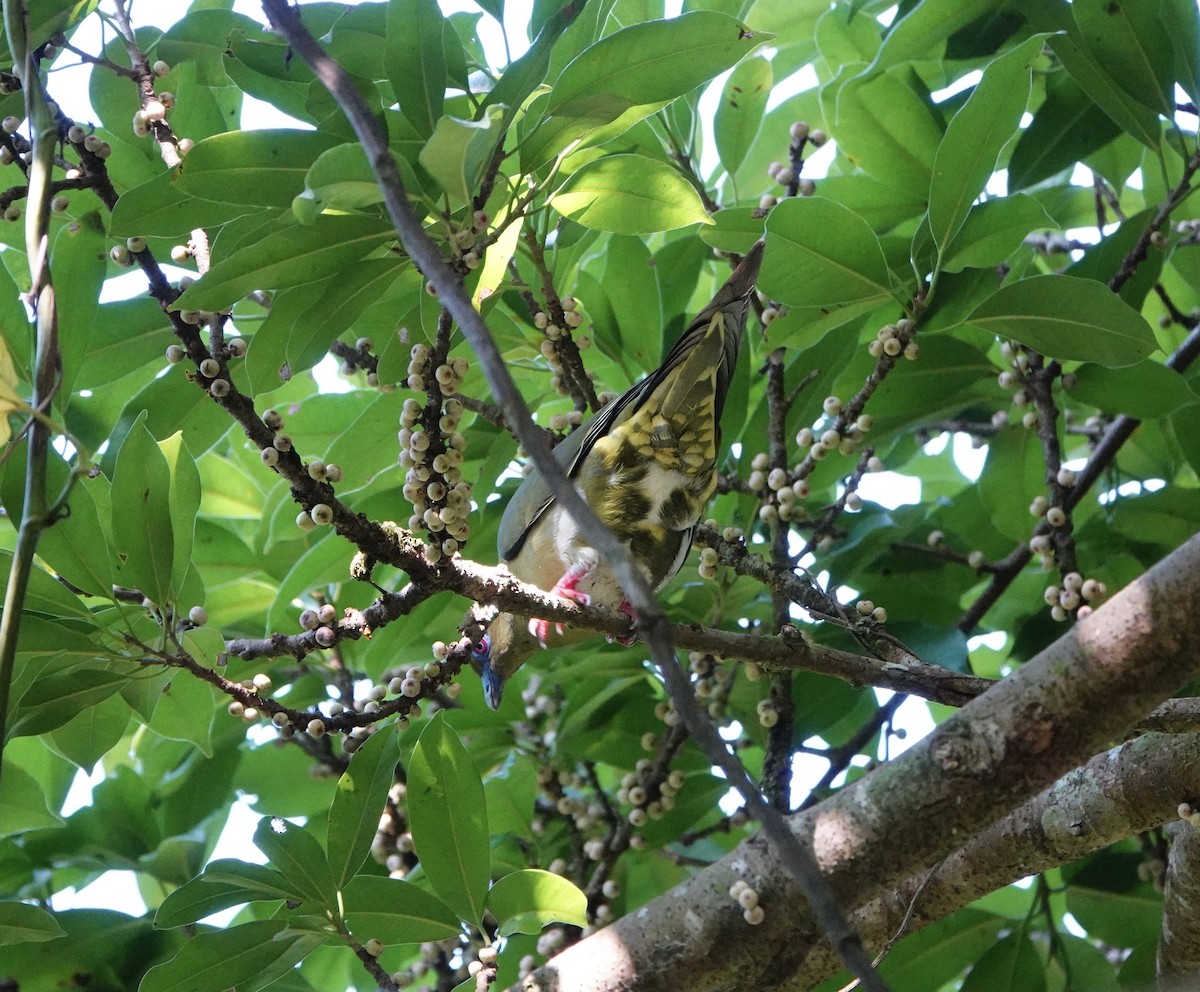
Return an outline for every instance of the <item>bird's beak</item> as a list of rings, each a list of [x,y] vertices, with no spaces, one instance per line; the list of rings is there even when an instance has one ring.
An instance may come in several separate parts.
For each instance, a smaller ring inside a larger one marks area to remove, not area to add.
[[[501,704],[504,686],[506,679],[491,665],[490,660],[483,664],[481,674],[485,701],[489,708],[494,711],[498,709]]]

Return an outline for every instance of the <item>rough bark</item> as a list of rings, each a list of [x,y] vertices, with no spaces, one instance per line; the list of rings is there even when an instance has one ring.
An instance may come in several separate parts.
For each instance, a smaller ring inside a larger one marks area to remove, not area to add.
[[[1200,537],[1194,537],[1002,682],[963,708],[907,753],[790,821],[796,834],[811,845],[821,867],[846,907],[860,907],[925,873],[980,833],[1105,747],[1127,735],[1141,717],[1185,684],[1200,668]],[[600,990],[767,989],[800,972],[825,943],[808,910],[758,835],[695,877],[558,956],[524,982],[527,991],[596,992]],[[746,925],[727,889],[739,877],[757,890],[767,918],[758,928]]]

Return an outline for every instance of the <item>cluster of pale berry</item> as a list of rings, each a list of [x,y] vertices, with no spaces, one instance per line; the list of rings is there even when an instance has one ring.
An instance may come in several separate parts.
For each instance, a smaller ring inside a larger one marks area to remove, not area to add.
[[[587,834],[603,823],[604,808],[597,802],[587,798],[587,783],[577,771],[557,770],[548,766],[543,766],[538,769],[536,780],[545,802],[559,816],[572,821],[576,830],[583,834]],[[603,840],[591,839],[585,845],[585,853],[593,860],[600,860],[604,853]],[[566,873],[566,863],[557,861],[548,866],[550,871],[559,874]],[[546,828],[545,822],[539,818],[534,825],[534,833],[543,833]]]
[[[1061,585],[1047,586],[1043,595],[1045,603],[1051,607],[1051,617],[1058,621],[1066,621],[1071,611],[1076,611],[1076,617],[1081,619],[1090,613],[1095,603],[1106,598],[1108,590],[1106,584],[1093,578],[1085,578],[1078,572],[1069,572],[1063,576]]]
[[[812,129],[808,123],[803,121],[794,121],[789,128],[790,150],[789,162],[774,161],[768,166],[767,175],[774,182],[786,188],[797,182],[797,172],[792,163],[799,160],[805,142],[816,148],[822,147],[828,140],[827,133],[818,129]],[[800,196],[812,196],[815,191],[815,183],[810,179],[800,179],[797,185],[797,190]],[[768,193],[761,197],[759,207],[764,212],[772,208],[778,202],[775,195]]]
[[[391,973],[390,978],[396,988],[406,989],[430,975],[434,986],[426,985],[422,988],[441,987],[442,980],[448,977],[454,987],[460,987],[458,981],[462,974],[455,967],[448,965],[452,960],[466,957],[463,941],[457,937],[435,942],[425,942],[420,945],[420,957],[410,967]],[[479,949],[477,959],[467,966],[470,974],[476,977],[476,988],[483,991],[494,978],[496,950],[493,946]],[[386,945],[377,937],[363,945],[366,951],[376,957],[386,949]],[[481,985],[479,975],[485,976],[485,980]]]
[[[480,243],[480,235],[486,232],[490,221],[489,215],[484,210],[477,210],[473,213],[471,226],[451,231],[449,237],[454,249],[458,252],[462,264],[469,270],[477,269],[482,262],[486,247]]]
[[[133,133],[140,138],[151,136],[157,124],[165,123],[167,115],[175,106],[175,96],[172,92],[163,90],[146,100],[140,109],[134,112],[132,124]],[[154,76],[159,79],[166,77],[171,71],[171,65],[159,59],[151,67]],[[180,157],[186,156],[194,146],[192,139],[182,138],[176,141],[176,148]]]
[[[851,420],[849,411],[844,409],[840,398],[830,395],[823,401],[824,423],[819,423],[817,428],[802,428],[796,435],[796,443],[802,449],[807,449],[805,460],[820,461],[835,452],[845,456],[853,456],[873,426],[873,418],[870,414],[860,413]],[[866,467],[872,472],[882,471],[884,467],[882,460],[873,456]],[[792,471],[795,476],[807,475],[803,462]],[[851,504],[849,500],[846,508],[855,509]]]
[[[698,701],[707,707],[710,716],[719,720],[724,714],[729,695],[733,687],[730,671],[711,654],[705,652],[691,651],[688,657],[690,670],[693,675],[693,691]]]
[[[1056,529],[1066,526],[1069,520],[1066,509],[1062,505],[1054,504],[1044,495],[1038,495],[1030,502],[1029,511],[1034,517],[1044,518],[1047,524]],[[1076,476],[1074,471],[1064,467],[1057,474],[1057,481],[1061,488],[1068,489],[1076,483]],[[1052,551],[1048,538],[1044,541],[1038,541],[1035,547],[1031,542],[1031,551],[1044,557]]]
[[[228,704],[227,710],[230,716],[240,719],[247,723],[256,723],[263,714],[261,708],[235,699]],[[257,673],[251,678],[241,680],[240,685],[248,694],[264,698],[271,691],[273,684],[270,676],[265,673]],[[282,737],[289,738],[295,734],[296,730],[291,724],[287,714],[281,712],[273,715],[272,721],[279,729]]]
[[[31,154],[31,146],[27,139],[17,133],[22,120],[14,115],[7,115],[0,123],[6,140],[0,147],[0,166],[13,164],[20,158],[23,164],[28,164]],[[112,155],[112,149],[108,142],[93,134],[88,134],[80,125],[71,125],[67,131],[67,140],[76,147],[105,160]],[[51,199],[51,209],[56,213],[62,213],[69,208],[69,198],[60,192]],[[4,207],[3,219],[14,222],[22,217],[21,207],[14,202]],[[78,180],[82,173],[76,168],[68,168],[65,173],[66,180]],[[52,116],[57,117],[59,113],[58,105],[51,100],[49,107]],[[0,83],[0,96],[4,91],[4,86]]]
[[[919,345],[912,337],[915,326],[910,318],[903,318],[893,323],[885,324],[877,332],[875,337],[867,345],[868,354],[873,358],[878,359],[884,356],[895,358],[901,356],[910,361],[916,360],[920,353]]]
[[[389,788],[388,801],[380,818],[371,848],[371,854],[374,860],[386,868],[391,878],[404,880],[417,864],[412,835],[405,815],[407,790],[404,782],[396,782]]]
[[[559,342],[570,337],[571,331],[580,327],[584,320],[579,300],[571,296],[563,296],[560,301],[563,314],[563,325],[555,324],[548,313],[544,311],[536,311],[533,316],[534,326],[545,334],[540,346],[540,351],[553,373],[550,382],[551,388],[560,396],[569,396],[569,391],[563,381],[563,365]],[[576,346],[581,350],[591,347],[591,338],[585,334],[580,334],[575,340]],[[587,371],[588,379],[594,378],[593,373]]]
[[[618,802],[631,807],[627,814],[628,822],[635,828],[643,827],[649,820],[659,820],[674,808],[676,796],[686,783],[684,773],[677,769],[672,770],[664,777],[655,771],[654,763],[649,759],[642,758],[635,765],[635,770],[623,776],[617,795]],[[653,734],[648,731],[642,742],[644,746],[652,743],[652,749],[657,748],[658,743]]]
[[[729,895],[743,909],[743,917],[748,924],[756,926],[762,923],[765,917],[764,909],[759,903],[758,892],[743,880],[739,879],[730,886]]]
[[[198,371],[207,382],[208,391],[215,399],[225,398],[231,391],[231,384],[220,363],[216,358],[208,357],[199,362]],[[236,337],[225,341],[225,351],[227,359],[237,359],[246,356],[247,345],[244,339]],[[186,350],[180,344],[174,343],[167,347],[165,354],[167,361],[172,364],[177,364],[183,361],[187,356]],[[269,464],[277,464],[277,458]]]
[[[436,432],[428,430],[424,419],[425,409],[415,398],[406,399],[402,408],[398,438],[400,449],[399,462],[407,471],[403,494],[415,508],[408,525],[412,531],[427,530],[432,540],[426,549],[427,560],[434,563],[457,552],[468,537],[471,487],[463,478],[461,469],[468,438],[457,430],[464,411],[463,402],[453,397],[469,367],[467,359],[459,357],[437,367],[434,373],[444,398]],[[410,388],[423,389],[431,351],[425,343],[413,346],[409,380]]]

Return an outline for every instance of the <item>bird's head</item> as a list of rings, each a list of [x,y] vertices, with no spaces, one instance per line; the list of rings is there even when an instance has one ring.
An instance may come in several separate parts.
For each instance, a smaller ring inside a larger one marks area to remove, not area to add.
[[[486,702],[491,709],[496,710],[501,703],[504,687],[508,680],[540,645],[528,630],[528,621],[514,617],[512,613],[501,613],[493,620],[486,633],[473,645],[471,659],[472,665],[481,677]]]

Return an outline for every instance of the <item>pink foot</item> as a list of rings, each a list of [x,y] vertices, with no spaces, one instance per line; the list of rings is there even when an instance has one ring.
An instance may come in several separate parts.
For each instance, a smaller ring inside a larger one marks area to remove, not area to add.
[[[577,584],[591,572],[592,565],[578,564],[571,567],[558,581],[549,592],[584,606],[591,604],[591,597],[577,588]],[[541,644],[545,645],[552,623],[543,619],[534,618],[529,621],[529,631]],[[555,622],[554,627],[561,636],[563,632],[563,624]]]
[[[608,635],[606,638],[610,643],[615,642],[623,646],[629,646],[635,643],[637,639],[635,634],[631,633],[627,635]],[[617,609],[629,618],[631,627],[635,625],[636,621],[636,617],[633,609],[628,600],[623,600]]]

